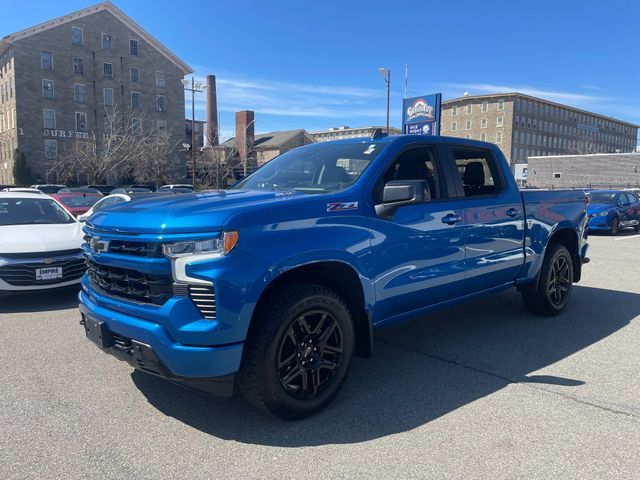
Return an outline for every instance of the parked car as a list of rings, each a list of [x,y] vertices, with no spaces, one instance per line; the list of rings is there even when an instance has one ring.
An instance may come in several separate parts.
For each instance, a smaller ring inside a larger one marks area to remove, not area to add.
[[[61,189],[56,193],[61,194],[67,194],[71,193],[76,194],[98,194],[102,196],[102,194],[99,190],[95,188],[81,187],[66,187]]]
[[[82,226],[63,206],[53,199],[40,193],[0,192],[0,294],[4,293],[46,289],[78,284],[86,269],[85,262],[81,249],[83,235]]]
[[[119,194],[144,193],[152,193],[152,191],[147,188],[141,187],[120,187],[113,189],[110,193],[110,195]]]
[[[50,196],[59,202],[76,217],[85,213],[99,200],[104,197],[99,193],[75,193],[71,192],[69,193],[65,193],[51,194]]]
[[[5,188],[1,190],[0,191],[5,192],[17,192],[26,193],[45,194],[40,190],[35,188],[19,187],[12,187],[10,188]]]
[[[195,191],[193,185],[189,184],[170,184],[168,185],[164,185],[159,188],[159,191],[170,190],[178,189],[182,191],[184,194],[188,190],[192,191],[191,192]]]
[[[63,184],[38,184],[34,185],[31,185],[31,188],[35,188],[41,191],[46,194],[56,193],[60,191],[62,189],[67,188],[67,186]]]
[[[112,189],[116,188],[116,187],[112,185],[86,185],[81,188],[93,189],[97,190],[104,195],[109,195]]]
[[[617,235],[621,229],[630,228],[640,231],[640,202],[633,192],[621,190],[593,190],[588,193],[589,199],[589,204],[587,210],[589,218],[589,230],[594,231],[607,231],[613,235]]]
[[[78,216],[78,221],[84,222],[92,215],[96,212],[108,207],[133,200],[134,199],[147,198],[152,195],[158,196],[167,193],[178,193],[173,191],[171,192],[140,192],[118,193],[104,197],[97,202],[86,212]]]
[[[525,305],[538,314],[556,315],[565,310],[586,259],[586,198],[582,191],[520,191],[499,147],[484,142],[446,137],[408,135],[318,143],[290,150],[269,162],[228,190],[154,198],[122,204],[95,214],[86,223],[88,268],[79,297],[81,318],[87,338],[109,353],[148,373],[230,396],[235,384],[255,407],[284,418],[302,418],[327,406],[342,387],[353,355],[368,356],[372,349],[372,329],[512,287],[521,290]]]
[[[148,191],[154,192],[158,189],[155,185],[147,184],[133,184],[124,187],[122,188],[129,189],[141,189],[139,188],[150,190]]]

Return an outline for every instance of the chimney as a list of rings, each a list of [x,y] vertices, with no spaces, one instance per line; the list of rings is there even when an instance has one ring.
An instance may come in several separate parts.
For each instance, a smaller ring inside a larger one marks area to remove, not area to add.
[[[206,144],[210,146],[216,146],[219,144],[217,102],[216,81],[214,75],[207,75],[206,80],[207,85],[206,94]]]
[[[235,113],[236,131],[236,143],[240,160],[244,163],[246,160],[246,165],[250,167],[255,166],[253,160],[255,156],[253,153],[254,135],[254,112],[249,110],[244,110]]]

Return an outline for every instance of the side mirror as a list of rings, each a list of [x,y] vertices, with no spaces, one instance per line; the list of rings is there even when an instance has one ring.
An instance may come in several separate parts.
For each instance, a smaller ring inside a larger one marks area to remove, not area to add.
[[[382,196],[382,204],[376,205],[375,209],[378,216],[386,219],[390,219],[399,207],[405,205],[424,202],[430,200],[430,193],[428,184],[426,180],[396,180],[385,183]]]

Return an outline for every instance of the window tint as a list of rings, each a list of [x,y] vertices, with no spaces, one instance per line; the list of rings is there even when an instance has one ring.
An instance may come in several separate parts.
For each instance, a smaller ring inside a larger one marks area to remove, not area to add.
[[[495,195],[501,191],[501,186],[494,159],[490,152],[483,150],[456,148],[452,149],[466,197],[482,195]]]
[[[435,157],[431,148],[425,147],[420,148],[414,148],[401,153],[385,173],[384,178],[376,195],[378,201],[382,201],[382,190],[387,182],[397,180],[426,180],[428,186],[431,199],[441,199],[443,196],[439,175],[435,166]]]

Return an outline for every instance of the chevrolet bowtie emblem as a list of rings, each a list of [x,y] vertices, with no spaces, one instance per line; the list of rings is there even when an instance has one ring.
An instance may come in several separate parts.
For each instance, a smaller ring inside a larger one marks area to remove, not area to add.
[[[91,248],[94,252],[98,254],[101,253],[108,252],[109,246],[109,242],[103,240],[98,237],[92,237],[90,243]]]

